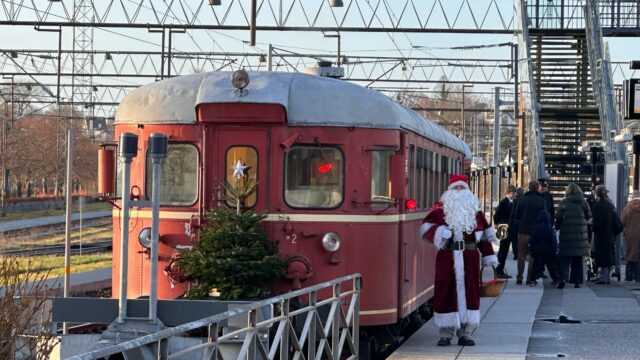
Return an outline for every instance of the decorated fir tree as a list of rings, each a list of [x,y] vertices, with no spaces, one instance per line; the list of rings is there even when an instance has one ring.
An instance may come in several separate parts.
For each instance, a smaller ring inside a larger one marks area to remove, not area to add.
[[[270,292],[269,283],[282,276],[286,262],[281,259],[277,250],[270,242],[266,232],[261,226],[261,221],[266,218],[266,214],[244,209],[246,198],[255,192],[257,184],[244,173],[245,167],[237,172],[237,164],[234,172],[235,184],[225,183],[228,202],[237,205],[233,210],[223,206],[213,209],[206,214],[205,225],[200,232],[200,239],[191,250],[182,251],[178,263],[186,276],[193,280],[186,297],[193,298],[202,298],[207,296],[213,288],[217,289],[222,299],[228,300],[265,298]]]

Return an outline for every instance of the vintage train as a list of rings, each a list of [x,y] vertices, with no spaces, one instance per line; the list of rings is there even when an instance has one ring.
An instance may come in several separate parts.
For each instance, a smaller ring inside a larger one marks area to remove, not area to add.
[[[188,286],[178,281],[172,260],[180,247],[189,246],[206,209],[217,206],[235,206],[226,202],[222,182],[233,178],[234,167],[240,161],[248,176],[257,181],[257,192],[246,201],[250,208],[268,212],[266,224],[270,238],[278,243],[279,251],[290,260],[280,290],[292,289],[353,273],[362,273],[361,325],[385,330],[390,336],[400,330],[388,328],[408,323],[411,313],[429,316],[428,301],[433,294],[435,249],[419,237],[421,223],[431,205],[446,188],[449,173],[468,172],[469,147],[452,134],[378,92],[340,80],[297,73],[265,72],[212,72],[172,78],[147,85],[130,92],[122,102],[115,117],[115,138],[125,131],[139,135],[138,154],[145,154],[149,133],[161,133],[169,136],[168,156],[164,164],[161,191],[158,298],[179,298]],[[148,295],[149,259],[142,241],[129,241],[127,292],[130,298]],[[138,155],[131,165],[131,196],[150,198],[151,160]],[[132,210],[130,214],[130,238],[146,238],[151,224],[151,210]],[[121,211],[113,207],[114,254],[119,254],[120,243],[119,234]],[[119,257],[113,259],[113,296],[118,298]]]

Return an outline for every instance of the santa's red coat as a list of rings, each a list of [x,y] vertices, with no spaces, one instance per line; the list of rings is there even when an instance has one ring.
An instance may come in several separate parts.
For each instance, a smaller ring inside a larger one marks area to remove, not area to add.
[[[480,259],[478,250],[482,256],[482,266],[497,266],[497,259],[494,253],[491,241],[497,241],[493,230],[488,223],[483,213],[479,211],[476,214],[476,230],[471,233],[464,233],[463,237],[466,244],[476,244],[477,249],[460,251],[449,250],[444,248],[450,240],[441,238],[437,229],[441,226],[448,227],[445,221],[445,215],[442,203],[438,202],[429,212],[422,225],[421,232],[423,239],[432,242],[437,249],[435,277],[434,302],[434,319],[437,327],[449,327],[460,328],[460,323],[478,324],[480,320],[479,306],[480,302],[479,294],[480,280]]]

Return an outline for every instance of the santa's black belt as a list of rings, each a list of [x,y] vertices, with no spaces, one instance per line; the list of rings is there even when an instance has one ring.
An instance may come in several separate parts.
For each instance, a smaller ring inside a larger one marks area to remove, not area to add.
[[[475,242],[455,241],[449,241],[445,247],[444,249],[447,250],[475,250],[477,249],[477,245]]]

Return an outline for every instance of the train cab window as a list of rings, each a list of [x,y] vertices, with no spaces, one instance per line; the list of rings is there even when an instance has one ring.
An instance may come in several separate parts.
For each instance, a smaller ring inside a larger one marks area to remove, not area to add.
[[[192,205],[197,200],[198,190],[198,153],[197,148],[193,145],[189,144],[169,143],[167,156],[162,165],[162,171],[160,193],[160,204],[172,206],[185,206]],[[153,170],[151,158],[147,152],[146,165],[146,196],[151,199],[152,189],[152,178]]]
[[[391,184],[390,167],[391,157],[395,155],[395,151],[389,150],[377,150],[371,152],[372,156],[371,189],[371,201],[381,201],[392,200],[391,195]]]
[[[338,207],[343,202],[344,194],[344,162],[343,155],[340,149],[331,147],[303,146],[294,146],[288,152],[285,161],[285,184],[284,197],[286,204],[294,208],[312,208],[329,209]]]
[[[227,183],[238,188],[253,183],[257,183],[258,163],[258,155],[255,148],[248,146],[233,146],[228,149],[226,155],[226,179]],[[250,208],[256,205],[257,199],[257,191],[255,191],[245,199],[244,208]],[[242,177],[238,177],[239,173],[236,171],[238,162],[245,167],[243,171]],[[235,207],[237,205],[227,200],[227,206]]]
[[[416,192],[414,188],[416,183],[415,178],[415,168],[414,159],[416,151],[415,152],[416,148],[413,144],[409,144],[409,152],[407,160],[408,168],[409,172],[408,177],[408,194],[410,199],[415,199],[415,194]],[[420,156],[419,158],[420,152],[420,148],[418,148],[418,165],[419,167]],[[419,184],[418,182],[418,194],[419,192]]]

